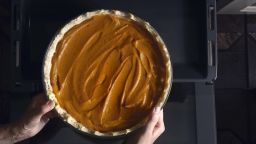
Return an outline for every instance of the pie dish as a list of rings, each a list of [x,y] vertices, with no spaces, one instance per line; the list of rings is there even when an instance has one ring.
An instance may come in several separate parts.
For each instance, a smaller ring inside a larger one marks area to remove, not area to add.
[[[62,119],[80,131],[97,136],[118,136],[126,134],[142,126],[147,121],[153,107],[158,106],[162,107],[167,99],[171,87],[172,79],[172,70],[170,56],[166,47],[162,39],[152,26],[148,23],[137,17],[132,14],[115,10],[96,10],[98,11],[88,12],[79,16],[68,23],[55,35],[46,52],[43,67],[43,82],[47,97],[55,102],[55,109]]]

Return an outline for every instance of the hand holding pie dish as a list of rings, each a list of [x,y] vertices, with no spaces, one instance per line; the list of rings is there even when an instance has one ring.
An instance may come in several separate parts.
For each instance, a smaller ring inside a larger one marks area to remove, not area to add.
[[[45,89],[48,97],[56,103],[55,109],[63,119],[74,127],[86,133],[99,136],[116,136],[126,134],[142,126],[147,120],[150,113],[155,106],[162,106],[166,100],[171,86],[172,72],[170,58],[167,48],[158,33],[146,22],[131,14],[115,10],[99,10],[83,14],[71,21],[62,28],[53,39],[49,46],[45,56],[43,71],[43,77]]]

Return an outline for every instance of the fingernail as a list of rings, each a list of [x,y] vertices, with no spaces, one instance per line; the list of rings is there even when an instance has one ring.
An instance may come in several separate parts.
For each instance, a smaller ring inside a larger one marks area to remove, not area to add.
[[[153,112],[155,113],[159,113],[161,108],[159,107],[154,107]]]
[[[47,118],[43,120],[45,121],[43,122],[48,123],[50,119],[48,118]]]
[[[52,100],[48,100],[47,104],[50,108],[54,108],[55,104]]]

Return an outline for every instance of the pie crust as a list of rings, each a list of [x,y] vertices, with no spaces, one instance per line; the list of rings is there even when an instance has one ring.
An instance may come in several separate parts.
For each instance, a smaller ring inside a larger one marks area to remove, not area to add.
[[[57,48],[58,43],[63,39],[64,35],[74,27],[90,19],[95,16],[102,15],[112,15],[117,17],[124,18],[130,20],[139,24],[144,28],[153,36],[155,40],[159,45],[163,60],[166,72],[163,80],[164,82],[164,88],[161,96],[158,100],[155,105],[162,107],[167,100],[171,88],[172,78],[172,69],[171,65],[170,56],[167,49],[165,44],[162,39],[153,27],[148,23],[130,13],[118,11],[119,10],[96,10],[98,11],[88,12],[79,16],[68,23],[61,29],[53,39],[48,48],[46,52],[43,67],[43,81],[45,90],[47,95],[49,99],[53,100],[55,103],[55,109],[62,119],[75,128],[86,133],[98,136],[118,136],[122,135],[127,134],[144,125],[148,118],[145,118],[140,122],[129,128],[122,130],[114,131],[110,131],[104,132],[87,128],[86,126],[79,122],[69,113],[61,106],[57,99],[52,86],[51,81],[51,74],[52,64],[53,58]]]

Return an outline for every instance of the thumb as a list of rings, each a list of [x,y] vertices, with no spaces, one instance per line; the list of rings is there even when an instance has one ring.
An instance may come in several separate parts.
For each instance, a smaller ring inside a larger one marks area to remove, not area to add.
[[[53,101],[49,100],[40,106],[39,107],[38,113],[35,114],[40,117],[44,115],[53,109],[55,104],[54,103]]]
[[[157,123],[159,119],[160,109],[162,108],[158,107],[155,107],[152,112],[148,122],[146,126],[146,131],[152,131],[153,133],[154,128]]]

